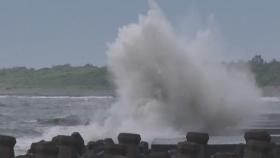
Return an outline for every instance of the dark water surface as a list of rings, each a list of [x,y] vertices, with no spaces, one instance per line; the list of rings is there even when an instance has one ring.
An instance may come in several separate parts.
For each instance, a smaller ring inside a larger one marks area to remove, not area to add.
[[[26,152],[32,142],[53,137],[58,134],[70,134],[75,131],[79,132],[87,126],[93,121],[104,120],[108,108],[112,105],[116,98],[109,96],[85,96],[81,97],[59,96],[54,97],[52,96],[0,96],[0,134],[15,136],[17,139],[17,143],[15,147],[16,155]],[[275,136],[280,135],[280,100],[277,98],[262,98],[265,103],[262,114],[250,120],[248,125],[243,129],[265,129]],[[238,143],[243,140],[242,135],[236,136],[237,135],[230,137],[224,137],[220,138],[216,137],[214,141],[210,139],[210,142],[218,143],[220,142],[224,143],[227,141]],[[166,143],[165,140],[156,140],[153,142]],[[171,140],[167,140],[167,144],[173,141]]]
[[[0,134],[15,136],[17,139],[17,143],[15,147],[16,153],[17,154],[24,152],[30,145],[34,141],[47,137],[46,135],[55,136],[55,128],[64,128],[66,129],[72,127],[84,126],[88,125],[97,113],[97,108],[100,114],[100,110],[104,110],[108,109],[113,102],[114,98],[110,96],[92,96],[76,97],[60,96],[56,97],[44,96],[0,96]],[[102,116],[97,116],[101,119]],[[79,131],[78,127],[76,131]]]

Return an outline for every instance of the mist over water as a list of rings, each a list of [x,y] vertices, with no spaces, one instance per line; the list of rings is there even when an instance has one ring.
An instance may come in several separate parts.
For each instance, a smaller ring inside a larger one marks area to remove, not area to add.
[[[171,25],[163,15],[156,3],[150,2],[151,7],[147,15],[140,15],[138,23],[126,25],[119,29],[119,33],[117,38],[109,47],[108,53],[109,59],[109,67],[117,87],[118,100],[109,111],[108,116],[103,125],[104,129],[103,134],[115,136],[119,132],[134,132],[141,133],[143,137],[149,140],[156,137],[168,137],[176,135],[183,135],[188,131],[201,131],[208,132],[215,134],[235,128],[250,116],[256,113],[259,105],[260,93],[253,79],[248,72],[244,70],[228,69],[221,63],[221,57],[214,52],[218,50],[223,50],[216,37],[216,33],[215,29],[207,28],[204,30],[198,30],[196,34],[192,37],[184,37],[176,35]]]
[[[155,3],[151,3],[150,9],[146,15],[140,15],[137,23],[126,25],[119,29],[118,36],[114,42],[109,45],[108,53],[109,61],[109,69],[112,74],[113,79],[117,88],[117,98],[108,99],[104,99],[104,106],[96,106],[96,99],[90,102],[85,101],[86,105],[91,104],[94,110],[88,109],[87,111],[91,117],[88,123],[75,126],[52,126],[44,131],[39,137],[22,137],[18,142],[23,142],[19,149],[26,149],[29,143],[43,139],[49,140],[54,136],[58,134],[70,134],[75,131],[80,132],[87,142],[88,141],[108,137],[116,138],[119,132],[132,132],[141,134],[143,140],[151,141],[155,138],[169,138],[183,136],[189,131],[200,131],[207,132],[211,134],[225,134],[233,129],[237,129],[241,125],[249,118],[259,112],[259,106],[261,102],[261,97],[259,89],[255,86],[255,82],[248,69],[240,70],[229,68],[222,64],[223,59],[221,55],[225,49],[221,36],[217,28],[211,24],[204,29],[200,29],[195,32],[185,36],[176,34],[172,26],[161,12],[160,8]],[[188,24],[184,27],[188,30]],[[85,115],[82,111],[80,114]],[[78,107],[82,109],[86,107]]]

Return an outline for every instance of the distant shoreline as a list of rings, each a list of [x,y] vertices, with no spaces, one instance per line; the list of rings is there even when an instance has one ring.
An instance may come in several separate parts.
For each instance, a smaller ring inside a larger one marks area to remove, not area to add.
[[[0,89],[0,96],[8,95],[11,96],[78,96],[116,96],[116,94],[115,90],[111,89],[99,89],[95,90],[91,89]],[[261,87],[262,93],[262,95],[265,97],[280,97],[280,86],[267,86],[262,88]]]
[[[92,90],[74,89],[7,89],[0,89],[0,95],[19,96],[115,96],[115,91],[113,90]]]

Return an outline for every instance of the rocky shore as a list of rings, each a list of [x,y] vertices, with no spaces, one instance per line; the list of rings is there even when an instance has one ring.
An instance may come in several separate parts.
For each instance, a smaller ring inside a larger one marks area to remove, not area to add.
[[[118,136],[118,143],[114,142],[112,138],[107,138],[89,142],[86,146],[83,139],[79,133],[75,132],[69,136],[65,135],[59,135],[54,137],[49,141],[42,140],[42,141],[32,143],[29,150],[27,151],[25,155],[18,155],[16,158],[280,158],[280,145],[273,141],[272,140],[271,135],[264,131],[249,131],[244,134],[244,139],[246,143],[242,144],[208,144],[209,137],[208,133],[188,132],[185,140],[176,144],[151,144],[151,146],[146,142],[141,140],[141,136],[139,134],[129,133],[120,133]],[[0,135],[0,158],[15,158],[14,147],[16,140],[14,137]]]

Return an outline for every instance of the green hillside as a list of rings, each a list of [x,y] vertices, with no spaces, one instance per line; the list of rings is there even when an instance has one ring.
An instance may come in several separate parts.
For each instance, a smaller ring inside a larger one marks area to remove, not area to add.
[[[112,86],[108,78],[107,67],[98,67],[90,65],[80,66],[75,67],[68,65],[60,65],[58,66],[54,66],[50,68],[34,69],[30,69],[23,67],[19,67],[4,69],[0,69],[0,89],[92,89],[103,89],[101,90],[108,89],[112,89]]]
[[[278,60],[274,59],[270,61],[266,61],[259,55],[258,55],[254,57],[249,61],[251,68],[251,69],[254,74],[258,85],[262,87],[267,86],[280,86],[280,63]]]
[[[32,68],[19,67],[0,69],[0,90],[27,89],[70,89],[93,90],[110,90],[114,89],[110,81],[110,77],[106,67],[99,67],[87,64],[83,66],[73,66],[66,64],[68,65],[60,65],[49,68],[34,69]],[[280,86],[280,62],[274,59],[270,61],[266,61],[260,56],[258,55],[247,61],[226,63],[226,65],[240,66],[249,65],[252,71],[255,76],[257,84],[261,87],[272,86]]]

